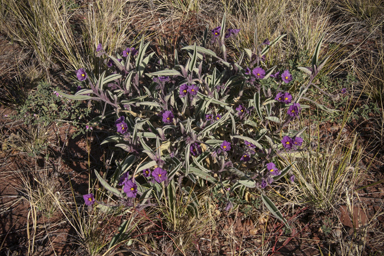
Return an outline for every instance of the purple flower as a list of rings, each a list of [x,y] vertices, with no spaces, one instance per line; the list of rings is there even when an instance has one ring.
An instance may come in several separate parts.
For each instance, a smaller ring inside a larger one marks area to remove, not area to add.
[[[270,41],[267,39],[266,38],[263,42],[264,45],[270,45]]]
[[[188,91],[191,95],[195,96],[197,93],[199,89],[196,85],[190,85],[192,86],[188,86]]]
[[[284,147],[284,148],[289,149],[291,149],[293,145],[293,141],[292,138],[291,138],[288,136],[284,136],[281,142],[282,142],[282,143]]]
[[[129,198],[135,198],[137,195],[137,186],[133,181],[129,180],[126,182],[125,182],[123,190]]]
[[[300,137],[295,137],[294,141],[293,139],[293,144],[296,146],[301,146],[303,142],[303,139]]]
[[[292,97],[288,92],[285,92],[283,98],[283,102],[287,104],[291,103]]]
[[[83,199],[84,199],[86,205],[93,205],[95,201],[94,196],[91,192],[90,194],[83,195]]]
[[[253,144],[247,141],[244,141],[245,144],[251,148],[255,148],[257,147]]]
[[[123,185],[128,181],[129,177],[129,173],[127,172],[126,172],[120,177],[118,185],[121,186]]]
[[[131,53],[131,55],[135,55],[137,52],[137,50],[135,48],[131,47],[133,48],[129,48],[129,47],[125,49],[122,54],[124,56],[122,57],[126,57],[130,54],[128,53]]]
[[[76,74],[78,79],[78,80],[83,81],[87,78],[87,75],[85,70],[83,69],[85,68],[80,68],[79,71],[78,69]]]
[[[247,67],[245,70],[245,75],[251,75],[251,71],[250,68]]]
[[[246,108],[244,106],[240,105],[235,109],[238,111],[238,115],[242,115],[246,113],[247,112],[248,112]]]
[[[90,126],[86,125],[86,130],[92,130],[94,129]]]
[[[231,149],[231,143],[224,140],[222,144],[221,145],[221,149],[225,151],[230,151]]]
[[[292,117],[294,117],[299,116],[300,110],[301,112],[301,108],[299,103],[293,103],[289,108],[287,112],[287,114],[291,116]]]
[[[143,176],[148,178],[151,174],[151,170],[150,169],[146,169],[144,170],[143,171]]]
[[[237,35],[239,33],[240,29],[228,29],[226,35],[225,33],[225,38],[228,38],[233,35]]]
[[[152,173],[152,175],[156,181],[156,182],[161,183],[161,182],[166,180],[167,178],[167,172],[161,168],[159,168],[159,167],[155,169]]]
[[[295,180],[295,176],[293,174],[290,178],[290,181],[293,183]]]
[[[225,209],[225,211],[229,211],[232,207],[233,209],[233,205],[232,202],[229,201]]]
[[[128,131],[128,127],[126,123],[124,122],[125,118],[126,117],[122,116],[116,120],[115,123],[115,124],[117,128],[117,132],[122,133],[120,134],[124,134]]]
[[[81,90],[82,89],[81,86],[78,86],[76,90],[77,91]]]
[[[344,94],[348,91],[347,90],[346,88],[342,88],[341,93]]]
[[[199,144],[198,143],[194,143],[190,145],[190,151],[193,156],[197,156],[201,154],[202,152],[202,150]]]
[[[262,188],[260,189],[264,189],[268,184],[266,180],[264,179],[262,179],[260,187]]]
[[[267,164],[267,168],[269,171],[271,175],[275,176],[280,174],[280,172],[277,168],[273,162],[271,162]]]
[[[220,36],[221,26],[220,26],[216,27],[216,28],[212,30],[212,33],[215,38],[219,36]]]
[[[160,82],[168,82],[170,80],[169,76],[159,76],[158,78]]]
[[[284,93],[282,92],[280,92],[276,95],[275,100],[280,102],[284,102]]]
[[[252,74],[258,79],[263,79],[265,75],[265,71],[262,68],[258,67],[252,70]]]
[[[240,160],[241,161],[249,161],[250,159],[250,158],[249,154],[243,154]]]
[[[262,55],[261,58],[262,61],[265,61],[266,57],[266,55]]]
[[[215,118],[217,119],[215,120],[219,120],[221,117],[221,116],[219,113],[218,116],[217,114]]]
[[[180,97],[183,97],[187,95],[188,91],[188,86],[186,84],[182,84],[180,87],[179,93]]]
[[[165,124],[169,124],[173,122],[173,117],[174,119],[173,113],[170,111],[165,111],[162,116],[162,120]]]
[[[96,49],[96,52],[98,52],[102,50],[103,50],[102,45],[103,44],[99,43]]]
[[[286,83],[288,83],[292,80],[292,76],[288,70],[285,70],[282,74],[281,76],[282,80]]]
[[[114,61],[111,59],[110,58],[107,64],[108,67],[112,67],[114,65]]]
[[[205,119],[208,121],[212,121],[213,115],[211,114],[206,114]]]
[[[275,74],[271,74],[270,77],[275,78],[277,78],[280,73],[281,72],[276,72]]]

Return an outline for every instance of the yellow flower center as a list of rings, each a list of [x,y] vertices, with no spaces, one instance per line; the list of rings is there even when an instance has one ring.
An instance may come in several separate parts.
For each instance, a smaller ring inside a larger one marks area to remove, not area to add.
[[[216,33],[215,31],[215,35],[218,35],[217,31]]]
[[[91,196],[89,199],[88,197],[88,201],[92,201],[92,200]]]
[[[125,129],[123,123],[121,126],[122,131],[123,130]]]
[[[144,173],[149,174],[149,172],[147,171]]]
[[[158,173],[158,177],[161,177],[163,175],[159,174]]]
[[[194,89],[191,89],[192,92],[194,92]]]
[[[183,90],[183,93],[187,93],[187,90]]]
[[[246,156],[248,155],[243,155],[244,158],[248,157]]]
[[[288,80],[288,76],[286,76],[285,79]]]
[[[279,100],[283,99],[281,98],[280,96]]]
[[[219,119],[219,117],[215,117],[217,118],[218,121]]]
[[[270,172],[273,172],[274,170],[275,169],[271,169]]]
[[[86,74],[81,74],[82,77],[86,76],[84,75]]]
[[[285,99],[286,100],[288,100],[287,96]]]
[[[134,188],[133,187],[129,190],[134,191]]]
[[[290,144],[289,140],[288,142],[287,140],[286,144]]]
[[[193,152],[196,152],[196,149],[194,147]]]
[[[226,149],[226,146],[223,146],[224,149]]]
[[[169,116],[168,118],[167,116],[167,120],[170,120]]]
[[[245,110],[241,109],[241,113],[242,112]]]
[[[295,113],[295,111],[293,110],[290,112]]]
[[[259,72],[258,74],[257,72],[257,76],[260,76]]]

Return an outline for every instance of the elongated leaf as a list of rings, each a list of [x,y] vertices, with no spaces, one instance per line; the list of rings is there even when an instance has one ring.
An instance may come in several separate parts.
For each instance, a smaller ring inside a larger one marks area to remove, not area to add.
[[[312,66],[314,66],[318,67],[319,65],[318,59],[320,51],[321,51],[322,42],[325,35],[326,34],[323,34],[320,39],[317,45],[316,46],[315,51],[312,58]]]
[[[103,187],[117,196],[121,198],[123,198],[123,196],[121,192],[117,189],[109,185],[107,181],[104,180],[96,170],[95,171],[94,169],[96,176],[100,182]]]
[[[79,91],[74,94],[76,95],[86,95],[94,92],[93,91],[92,89],[83,89],[79,90]]]
[[[172,69],[168,69],[164,70],[151,73],[145,74],[151,77],[154,76],[182,76],[182,75],[179,71]]]
[[[260,101],[260,93],[258,92],[257,91],[254,95],[254,105],[256,112],[261,120],[262,122],[263,120],[263,118],[261,110]]]
[[[106,84],[110,82],[121,78],[123,76],[119,74],[113,74],[109,76],[102,81],[102,85]]]
[[[260,127],[255,123],[255,122],[250,120],[246,120],[244,123],[244,124],[252,126],[256,128]]]
[[[271,44],[267,46],[262,50],[261,55],[261,56],[266,54],[270,49],[272,47],[284,37],[287,35],[285,34],[282,35],[278,37],[270,43]]]
[[[313,74],[312,73],[312,70],[307,67],[298,67],[298,69],[309,75]]]
[[[277,66],[275,66],[271,68],[266,71],[266,74],[263,79],[268,79],[273,72]]]
[[[143,193],[140,197],[139,200],[141,205],[143,205],[150,199],[153,188],[150,188],[148,189],[144,192],[140,191]]]
[[[279,123],[280,125],[281,122],[279,118],[274,116],[269,116],[267,117],[266,118],[266,119],[276,123]]]
[[[201,131],[200,130],[199,135],[202,135],[210,131],[215,128],[219,127],[221,125],[228,119],[229,115],[229,113],[225,113],[227,114],[223,115],[220,119],[206,127]]]
[[[60,92],[59,93],[58,91],[59,95],[72,100],[87,100],[94,99],[93,97],[85,95],[71,95]],[[97,99],[96,97],[95,99]]]
[[[113,142],[118,142],[122,141],[122,140],[121,136],[115,135],[113,135],[108,137],[99,145],[102,145],[106,143]]]
[[[160,105],[156,102],[138,102],[137,101],[136,106],[147,106],[160,107]]]
[[[109,245],[109,248],[111,248],[120,242],[122,240],[121,238],[125,235],[122,235],[126,232],[128,225],[128,221],[126,220],[125,219],[118,229],[118,233],[114,235],[114,236],[111,241]]]
[[[261,196],[263,202],[272,214],[278,219],[283,222],[288,229],[291,229],[286,220],[282,215],[278,209],[274,204],[268,197],[263,194]]]
[[[146,169],[148,169],[152,167],[157,165],[156,161],[149,161],[151,162],[146,162],[141,164],[139,168],[135,172],[133,176],[142,171]]]
[[[217,180],[208,173],[205,172],[195,167],[190,166],[192,167],[189,168],[191,174],[193,174],[203,179],[215,184],[217,183]]]
[[[291,164],[283,169],[281,172],[281,174],[277,176],[273,176],[274,181],[276,181],[283,177],[287,174],[294,163]]]
[[[251,188],[255,188],[256,186],[256,182],[252,180],[239,180],[238,182],[242,185],[244,185],[246,187]]]
[[[217,57],[216,53],[211,50],[198,46],[196,46],[196,50],[200,53],[205,54],[212,56]],[[183,47],[182,50],[194,50],[194,46],[185,46],[187,47]]]
[[[137,136],[147,138],[157,138],[156,134],[151,132],[137,132]]]
[[[255,140],[245,136],[236,135],[232,135],[234,136],[231,136],[231,138],[236,138],[244,140],[249,142],[253,144],[260,149],[263,149],[263,147]],[[262,136],[258,139],[260,140],[262,137]]]
[[[149,61],[153,56],[156,53],[152,52],[154,53],[151,53],[147,56],[144,58],[139,67],[138,70],[139,77],[141,77],[142,76],[146,66],[147,66],[147,65]]]
[[[190,72],[192,72],[196,65],[197,57],[196,43],[194,43],[194,47],[193,54],[189,68]]]

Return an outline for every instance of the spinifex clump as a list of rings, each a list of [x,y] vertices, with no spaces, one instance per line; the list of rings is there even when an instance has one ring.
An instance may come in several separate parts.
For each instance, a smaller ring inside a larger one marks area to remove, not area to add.
[[[127,156],[118,166],[109,183],[96,173],[103,186],[118,197],[132,203],[127,205],[144,205],[150,197],[161,198],[164,194],[163,189],[176,180],[181,187],[187,179],[202,186],[207,182],[216,184],[221,183],[231,187],[231,191],[248,187],[262,191],[289,172],[290,166],[280,166],[279,153],[300,149],[304,140],[299,135],[305,130],[299,131],[280,132],[290,123],[296,120],[304,107],[298,103],[321,67],[317,64],[317,56],[312,68],[301,68],[310,73],[310,83],[296,90],[300,85],[293,87],[295,80],[290,71],[276,72],[276,67],[268,68],[263,61],[268,52],[284,35],[272,41],[264,40],[263,49],[243,49],[247,57],[236,63],[227,62],[224,40],[233,35],[236,36],[239,31],[235,29],[225,32],[225,17],[222,24],[212,30],[212,44],[221,46],[222,59],[214,51],[194,45],[181,48],[190,53],[186,59],[179,59],[176,51],[174,68],[161,70],[158,60],[151,65],[156,70],[148,70],[147,66],[155,53],[147,54],[148,45],[142,41],[137,53],[130,48],[123,51],[123,56],[107,56],[104,60],[106,71],[96,80],[83,69],[78,69],[77,76],[87,88],[77,92],[75,96],[65,96],[80,100],[95,100],[103,103],[102,115],[96,121],[109,124],[114,133],[102,143],[113,142],[115,146],[125,151]],[[125,175],[124,181],[119,183],[126,195],[122,194],[119,189],[108,184],[116,184],[122,175]],[[274,205],[264,194],[262,199],[269,206]],[[274,214],[283,221],[285,220],[275,210]],[[133,199],[138,195],[140,200]]]

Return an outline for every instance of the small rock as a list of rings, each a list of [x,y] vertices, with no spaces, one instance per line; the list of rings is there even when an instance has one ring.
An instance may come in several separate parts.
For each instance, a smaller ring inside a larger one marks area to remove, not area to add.
[[[340,228],[337,228],[333,230],[333,235],[338,238],[341,238],[342,234],[342,232]]]
[[[253,228],[255,229],[252,229],[249,231],[250,235],[256,235],[257,234],[259,229],[257,228]]]

